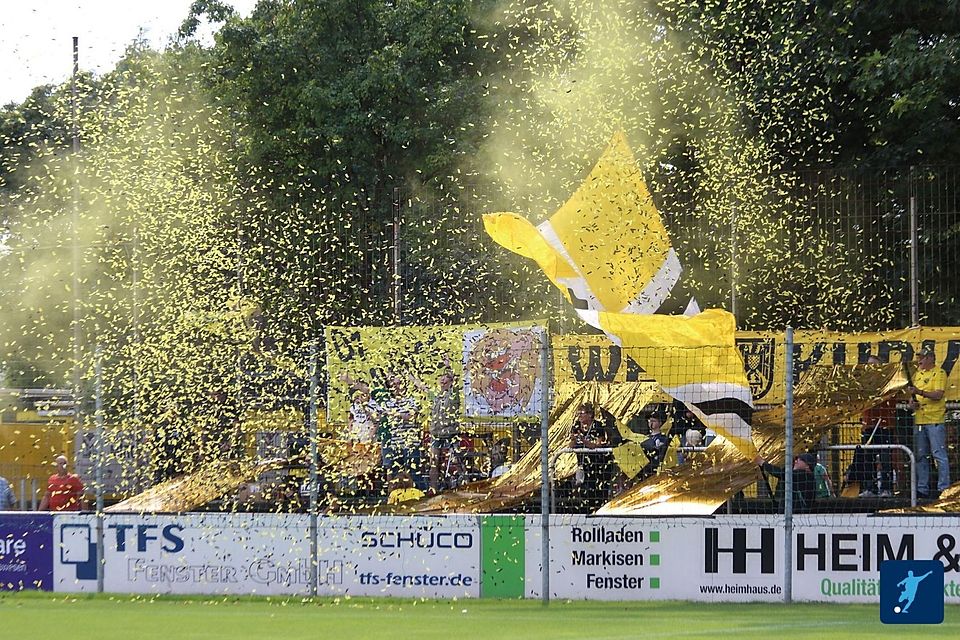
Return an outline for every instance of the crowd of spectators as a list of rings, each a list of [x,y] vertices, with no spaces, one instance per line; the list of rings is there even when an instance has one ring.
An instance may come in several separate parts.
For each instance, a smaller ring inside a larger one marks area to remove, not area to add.
[[[350,443],[379,447],[379,465],[363,476],[323,477],[319,493],[331,508],[353,495],[397,504],[455,488],[464,482],[503,475],[510,468],[516,443],[508,438],[462,432],[460,386],[450,362],[445,359],[432,387],[411,374],[386,373],[383,385],[375,387],[344,374],[351,396],[347,426],[340,436]],[[936,363],[932,348],[921,349],[904,396],[886,398],[860,416],[860,444],[842,475],[840,489],[835,493],[829,472],[814,450],[801,453],[785,468],[756,459],[776,504],[782,507],[786,474],[792,474],[795,512],[803,513],[840,496],[885,499],[910,488],[904,485],[903,463],[895,452],[895,445],[910,445],[916,457],[918,498],[934,501],[951,483],[945,432],[945,373]],[[577,465],[572,478],[558,490],[566,491],[578,508],[592,510],[635,483],[646,480],[669,466],[684,464],[691,453],[707,448],[715,436],[682,402],[650,405],[625,426],[602,407],[582,403],[570,428],[569,447],[575,451]],[[81,477],[68,471],[67,457],[56,457],[56,472],[48,478],[39,509],[55,511],[81,510],[87,507]],[[269,490],[260,492],[255,482],[244,487],[240,502],[266,499],[289,511],[305,510],[305,474],[278,476]],[[238,415],[223,395],[211,394],[208,405],[218,421],[210,430],[224,459],[242,456]],[[171,424],[163,434],[157,465],[159,481],[187,472],[184,463],[186,442]],[[17,509],[16,495],[9,482],[0,476],[0,511]],[[904,403],[910,408],[907,425],[912,437],[904,441]],[[633,459],[613,454],[623,445],[622,452],[633,446]],[[874,357],[867,364],[880,364]]]

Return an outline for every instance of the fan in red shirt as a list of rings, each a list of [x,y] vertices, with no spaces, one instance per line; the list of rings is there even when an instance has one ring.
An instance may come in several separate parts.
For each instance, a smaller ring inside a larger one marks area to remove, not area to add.
[[[66,457],[62,455],[56,458],[57,473],[50,476],[46,493],[43,497],[39,506],[39,511],[80,511],[83,507],[83,500],[84,486],[78,475],[68,473],[67,468],[68,461]]]

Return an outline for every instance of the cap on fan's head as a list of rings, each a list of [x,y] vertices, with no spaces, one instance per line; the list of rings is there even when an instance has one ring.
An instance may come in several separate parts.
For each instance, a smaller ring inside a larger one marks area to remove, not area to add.
[[[808,452],[802,454],[797,457],[802,461],[812,470],[816,467],[817,463],[817,456],[813,453]]]

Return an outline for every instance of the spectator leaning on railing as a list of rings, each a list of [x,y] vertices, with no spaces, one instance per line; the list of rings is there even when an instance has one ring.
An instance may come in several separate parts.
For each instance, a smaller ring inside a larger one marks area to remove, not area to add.
[[[813,510],[816,499],[816,480],[814,470],[817,464],[816,454],[809,452],[797,456],[794,460],[791,472],[793,483],[793,509],[795,513],[808,513]],[[786,469],[766,462],[759,454],[754,461],[765,473],[778,479],[775,498],[781,513],[784,507]]]
[[[68,473],[67,468],[68,462],[65,456],[61,455],[56,458],[57,473],[51,475],[48,481],[47,490],[43,497],[39,506],[39,511],[81,511],[84,507],[84,485],[77,474]]]

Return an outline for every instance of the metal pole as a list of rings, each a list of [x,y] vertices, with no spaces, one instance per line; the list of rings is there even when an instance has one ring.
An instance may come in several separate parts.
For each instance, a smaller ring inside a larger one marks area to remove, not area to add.
[[[104,445],[104,428],[102,396],[102,357],[101,348],[97,344],[95,352],[95,424],[96,442],[95,479],[97,558],[97,592],[102,593],[104,589],[104,519],[103,512],[104,504],[103,487],[104,475],[103,471]]]
[[[132,348],[129,352],[131,360],[132,394],[132,405],[131,410],[134,432],[136,436],[136,458],[140,463],[140,468],[135,479],[135,485],[138,491],[144,490],[149,484],[144,470],[148,469],[150,460],[143,444],[147,442],[147,434],[141,423],[139,396],[140,389],[139,360],[140,342],[139,319],[139,224],[134,220],[132,243],[130,254],[132,271],[131,276],[132,291],[131,312]]]
[[[401,213],[401,193],[399,187],[395,187],[393,192],[394,198],[393,250],[393,274],[394,280],[393,287],[394,307],[395,323],[402,324],[401,285],[402,287],[401,274],[400,237]]]
[[[26,511],[27,489],[26,478],[20,478],[19,509],[21,511]]]
[[[785,378],[785,434],[784,493],[784,600],[787,604],[792,602],[793,540],[793,469],[794,449],[793,396],[794,377],[793,372],[793,358],[794,336],[793,327],[787,326],[786,331],[785,347],[786,351],[785,358],[786,373]]]
[[[140,337],[139,324],[139,235],[138,225],[135,221],[134,226],[131,252],[132,272],[132,301],[131,318],[133,338],[132,368],[133,386],[133,402],[132,411],[135,424],[139,429],[139,376],[138,361]]]
[[[542,584],[542,601],[544,605],[548,605],[550,600],[550,533],[549,527],[550,505],[550,467],[549,444],[549,334],[545,326],[541,336],[540,360],[541,370],[540,374],[541,380],[541,496]]]
[[[77,90],[76,81],[79,70],[79,40],[77,36],[72,37],[73,65],[73,69],[71,81],[71,97],[72,119],[73,149],[74,153],[79,151],[78,127],[77,116]]]
[[[730,287],[731,313],[736,319],[737,313],[737,289],[736,285],[737,279],[736,258],[737,260],[736,209],[734,205],[731,209],[731,217],[730,238],[731,254],[730,277],[731,282]]]
[[[75,421],[79,428],[83,426],[81,388],[81,333],[79,299],[80,294],[79,261],[79,235],[78,186],[77,171],[75,171],[72,187],[72,276],[73,312],[73,390],[75,410]],[[79,72],[79,39],[75,35],[72,39],[73,47],[73,70],[71,81],[72,139],[73,162],[78,164],[80,147],[79,141],[77,76]]]
[[[910,288],[911,322],[911,326],[919,326],[920,322],[919,317],[919,277],[918,254],[918,229],[916,196],[910,196]]]
[[[309,479],[309,507],[310,547],[310,594],[315,597],[318,593],[318,491],[318,470],[317,466],[318,446],[318,353],[317,344],[314,340],[310,346],[310,371],[309,416],[310,460]]]

